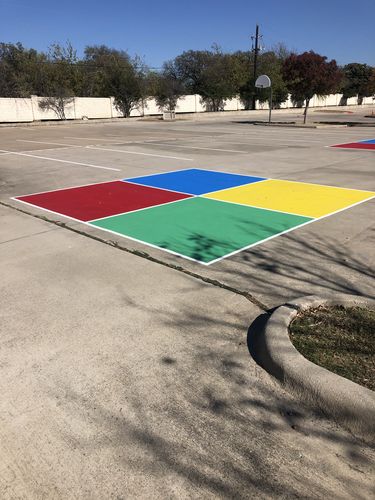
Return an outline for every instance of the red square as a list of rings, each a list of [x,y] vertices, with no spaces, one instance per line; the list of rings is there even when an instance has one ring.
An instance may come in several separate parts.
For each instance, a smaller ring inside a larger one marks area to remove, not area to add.
[[[42,193],[17,197],[16,199],[56,213],[64,215],[82,221],[88,221],[157,205],[192,197],[190,195],[118,181],[113,181],[86,186],[77,187]]]

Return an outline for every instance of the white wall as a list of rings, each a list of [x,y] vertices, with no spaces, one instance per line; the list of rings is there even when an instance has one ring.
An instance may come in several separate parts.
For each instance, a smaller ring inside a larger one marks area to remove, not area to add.
[[[111,100],[108,98],[100,98],[80,97],[76,97],[74,102],[75,106],[75,118],[80,119],[83,117],[92,118],[107,118],[111,117]]]
[[[55,120],[59,118],[53,110],[40,110],[39,103],[43,98],[31,95],[31,98],[0,98],[0,122],[28,122],[46,120]],[[116,107],[114,103],[114,98],[97,98],[75,97],[73,101],[66,106],[65,112],[67,119],[81,119],[84,117],[91,119],[121,117],[121,113]],[[201,113],[206,110],[200,95],[187,95],[178,100],[176,108],[177,113]],[[137,109],[132,110],[131,116],[161,115],[162,113],[153,98],[149,98]],[[314,96],[310,103],[310,107],[339,106],[342,94],[335,94],[321,98]],[[227,111],[235,111],[245,109],[239,98],[234,98],[226,101],[224,108]],[[375,100],[372,96],[363,99],[363,105],[375,105]],[[290,99],[280,105],[282,109],[295,107]],[[357,105],[357,97],[347,99],[347,106]],[[268,102],[262,103],[257,102],[257,109],[268,109]]]
[[[30,122],[34,120],[31,99],[13,98],[0,98],[0,122]]]

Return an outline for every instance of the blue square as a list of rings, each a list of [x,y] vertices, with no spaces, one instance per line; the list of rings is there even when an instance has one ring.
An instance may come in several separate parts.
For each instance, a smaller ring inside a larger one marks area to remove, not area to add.
[[[266,178],[234,174],[198,169],[183,170],[153,175],[124,179],[123,180],[127,182],[132,182],[147,186],[165,189],[193,195],[200,195],[216,191],[239,186],[264,180]]]
[[[360,143],[369,144],[375,144],[375,139],[371,139],[367,140],[359,141]]]

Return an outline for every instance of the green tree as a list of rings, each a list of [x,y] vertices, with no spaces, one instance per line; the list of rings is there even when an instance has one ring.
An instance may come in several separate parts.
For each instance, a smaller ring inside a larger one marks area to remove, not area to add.
[[[44,65],[44,71],[45,83],[43,91],[44,98],[39,103],[39,108],[47,110],[53,110],[59,119],[66,120],[66,109],[67,105],[73,102],[75,96],[81,85],[80,81],[81,77],[76,51],[68,41],[65,47],[58,44],[54,44],[50,46],[47,56],[47,61]]]
[[[161,74],[154,74],[153,87],[153,92],[149,95],[154,95],[159,109],[168,111],[170,112],[175,110],[179,98],[187,93],[183,82],[179,79],[172,61],[164,63]]]
[[[352,63],[343,66],[343,72],[344,76],[341,91],[343,94],[344,103],[350,97],[358,96],[358,104],[361,104],[364,97],[369,97],[375,94],[375,86],[372,79],[374,69],[366,64]]]
[[[188,92],[201,95],[202,99],[205,104],[208,111],[218,111],[223,109],[225,100],[233,97],[237,95],[242,82],[241,77],[242,77],[241,68],[236,59],[231,54],[223,54],[218,46],[214,46],[212,51],[187,51],[176,57],[173,63],[174,70],[177,77],[184,85]]]
[[[28,97],[32,94],[41,94],[45,85],[46,80],[44,74],[44,65],[46,62],[46,56],[33,49],[25,49],[21,43],[13,44],[0,43],[0,96],[5,97]]]
[[[315,53],[312,51],[297,55],[293,53],[284,61],[282,68],[283,78],[294,101],[305,101],[304,120],[304,124],[306,122],[308,107],[311,99],[314,95],[325,96],[336,92],[340,85],[342,78],[342,72],[338,67],[335,60],[327,61],[327,57]]]
[[[115,98],[115,104],[117,108],[125,117],[129,117],[132,110],[140,107],[145,96],[145,87],[144,83],[146,70],[145,66],[139,58],[132,58],[125,52],[103,46],[96,46],[86,47],[84,62],[87,70],[86,75],[86,83],[88,75],[92,80],[91,87],[88,94],[95,96],[111,96]]]
[[[269,76],[272,83],[273,103],[273,107],[278,108],[282,102],[287,101],[288,95],[288,91],[282,75],[282,70],[283,60],[286,58],[287,50],[282,44],[271,50],[258,55],[258,74],[265,74]],[[237,57],[242,67],[243,77],[244,82],[239,91],[240,97],[246,109],[251,109],[252,101],[254,93],[261,103],[269,100],[270,94],[269,89],[256,89],[253,74],[253,52],[238,52],[233,55]]]

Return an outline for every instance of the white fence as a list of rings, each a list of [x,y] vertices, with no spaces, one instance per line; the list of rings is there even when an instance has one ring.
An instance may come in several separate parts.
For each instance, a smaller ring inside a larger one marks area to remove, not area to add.
[[[0,122],[27,122],[47,120],[55,120],[59,118],[53,110],[43,110],[39,107],[39,103],[42,97],[32,96],[29,98],[0,98]],[[75,97],[72,102],[66,106],[65,113],[67,119],[94,119],[122,117],[122,113],[118,111],[114,103],[114,98],[103,98]],[[176,113],[202,113],[206,111],[204,104],[199,95],[188,95],[179,99],[176,108]],[[145,101],[138,109],[132,111],[131,116],[135,116],[162,115],[162,110],[157,105],[154,99],[150,98]],[[340,105],[342,94],[336,94],[321,98],[315,96],[310,102],[310,107],[315,107],[336,106]],[[237,111],[245,109],[239,98],[233,98],[225,102],[224,111]],[[375,105],[375,101],[373,97],[363,98],[363,105]],[[356,97],[347,99],[347,106],[357,105],[358,101]],[[281,108],[293,108],[294,106],[290,99],[281,105]],[[257,102],[257,109],[268,109],[268,103],[261,103]]]

